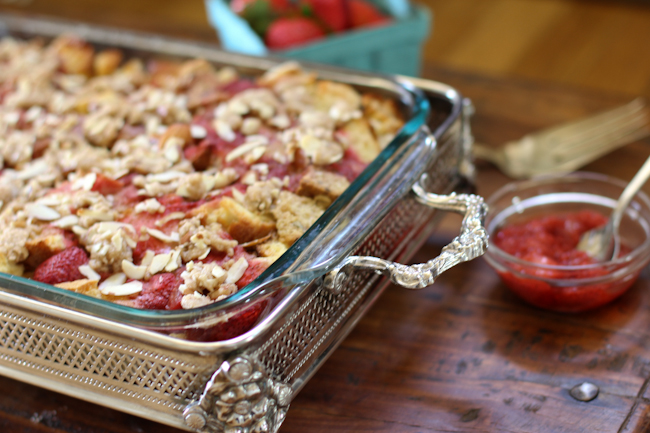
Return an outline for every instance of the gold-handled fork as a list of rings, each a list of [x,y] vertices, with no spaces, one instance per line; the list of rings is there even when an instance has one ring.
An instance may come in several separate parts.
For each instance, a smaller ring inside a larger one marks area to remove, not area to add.
[[[578,121],[572,122],[530,134],[517,141],[511,142],[497,148],[474,143],[473,156],[493,162],[508,176],[516,178],[524,178],[542,174],[568,172],[575,170],[619,147],[650,135],[649,122],[644,100],[636,99],[627,104]]]

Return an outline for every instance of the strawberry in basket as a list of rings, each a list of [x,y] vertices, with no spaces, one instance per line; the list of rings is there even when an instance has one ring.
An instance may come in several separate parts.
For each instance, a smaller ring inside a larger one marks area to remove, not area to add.
[[[330,34],[334,34],[357,28],[385,24],[391,19],[381,12],[371,3],[365,0],[234,0],[230,3],[232,10],[244,18],[255,32],[263,39],[267,47],[271,49],[285,49],[319,40]]]

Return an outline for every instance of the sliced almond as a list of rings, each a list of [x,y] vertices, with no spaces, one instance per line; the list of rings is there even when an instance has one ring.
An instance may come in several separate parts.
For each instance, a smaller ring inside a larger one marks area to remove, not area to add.
[[[215,187],[216,181],[215,177],[207,174],[203,174],[201,178],[201,181],[203,186],[206,191],[210,191]]]
[[[246,142],[234,149],[226,155],[225,162],[230,162],[246,154],[254,149],[259,147],[268,145],[268,140],[266,137],[259,135],[252,135],[248,137]]]
[[[161,213],[165,211],[165,207],[155,198],[151,198],[141,202],[136,205],[134,209],[135,213],[147,212],[148,213]]]
[[[206,137],[207,135],[207,131],[203,126],[199,125],[190,125],[190,131],[192,138],[197,139],[202,139]]]
[[[267,176],[269,172],[269,168],[268,164],[264,163],[258,163],[260,164],[255,164],[251,166],[251,169],[256,171],[260,173],[260,175],[265,176]]]
[[[239,115],[244,115],[249,113],[250,109],[248,105],[243,101],[239,99],[233,99],[227,103],[228,111]]]
[[[100,291],[102,294],[116,296],[126,296],[138,293],[142,291],[143,285],[142,281],[130,281],[130,282],[118,285],[106,287],[103,291],[100,284]]]
[[[49,207],[52,206],[56,206],[69,203],[68,197],[57,194],[50,194],[43,197],[38,200],[38,203]]]
[[[199,256],[198,258],[199,260],[203,260],[208,256],[211,251],[211,248],[207,248],[204,253]]]
[[[123,248],[124,238],[121,231],[116,231],[111,237],[111,242],[114,247],[117,251],[121,251]]]
[[[79,218],[75,215],[68,215],[54,221],[52,224],[53,226],[65,229],[68,229],[78,224],[79,220]]]
[[[246,185],[253,185],[256,181],[257,183],[257,176],[255,172],[253,171],[249,171],[241,178],[241,182]]]
[[[80,237],[86,234],[88,230],[78,225],[75,225],[71,227],[72,232],[78,236]]]
[[[187,175],[187,173],[180,171],[175,171],[171,170],[162,173],[150,174],[146,176],[147,181],[156,182],[166,183],[183,177]]]
[[[163,154],[167,160],[173,163],[177,162],[180,158],[180,152],[178,147],[174,146],[166,146],[164,150]],[[173,137],[167,140],[169,142],[176,138]]]
[[[229,124],[224,121],[216,118],[213,122],[213,126],[218,136],[225,141],[230,142],[235,141],[236,135]]]
[[[163,271],[170,261],[172,253],[164,253],[162,254],[158,254],[154,256],[151,263],[148,267],[149,273],[153,275],[159,273],[162,269]]]
[[[221,280],[225,279],[228,272],[224,270],[221,266],[217,265],[215,265],[211,272],[214,277]]]
[[[25,205],[25,211],[30,217],[38,219],[42,221],[53,221],[62,217],[57,211],[39,203],[29,203]]]
[[[243,275],[248,267],[248,263],[244,257],[240,257],[230,268],[228,271],[228,275],[225,282],[228,283],[236,283]]]
[[[20,113],[16,111],[12,111],[4,114],[3,119],[6,123],[11,124],[16,124],[20,119]]]
[[[47,163],[44,159],[40,159],[31,163],[21,170],[16,172],[16,178],[22,180],[26,180],[31,179],[40,175],[47,172],[49,168]]]
[[[171,235],[168,235],[159,230],[147,227],[143,227],[142,230],[145,231],[155,238],[162,241],[166,243],[178,243],[180,239],[178,232],[172,232]]]
[[[257,133],[260,128],[262,123],[260,119],[255,117],[249,117],[244,119],[240,129],[243,134],[249,136]]]
[[[185,218],[185,213],[183,212],[173,212],[156,221],[155,224],[157,226],[163,226],[168,222],[172,220],[181,219]]]
[[[106,233],[113,233],[117,231],[121,228],[126,226],[130,226],[130,230],[136,230],[131,225],[124,223],[112,221],[103,221],[96,224],[95,227],[98,232],[103,234]]]
[[[146,250],[146,251],[141,261],[141,265],[148,266],[150,265],[155,255],[154,251],[150,250]]]
[[[291,127],[291,122],[288,116],[283,114],[281,114],[273,117],[269,122],[270,125],[275,127],[279,129],[287,129],[290,125]]]
[[[71,187],[73,191],[77,190],[81,190],[90,191],[93,187],[97,179],[97,173],[90,173],[86,175],[77,179],[72,183]]]
[[[78,267],[80,273],[90,280],[94,280],[99,281],[102,277],[88,265],[82,265]]]
[[[245,203],[245,197],[243,193],[241,192],[236,188],[232,188],[232,192],[233,198],[237,201],[241,203]]]
[[[261,146],[255,148],[242,157],[247,164],[252,164],[259,160],[265,153],[266,152],[266,148],[265,146]]]
[[[92,219],[96,221],[101,221],[106,222],[113,221],[114,215],[110,213],[103,211],[99,211],[91,209],[81,209],[77,212],[79,216],[88,218]]]
[[[165,267],[164,270],[167,272],[172,272],[179,268],[180,266],[180,249],[176,249],[172,251],[170,259],[168,263]]]
[[[143,279],[147,270],[147,266],[142,265],[138,266],[134,265],[131,261],[123,260],[121,266],[122,264],[122,270],[127,277],[132,279],[139,280]]]
[[[215,184],[214,182],[213,188],[223,188],[233,183],[239,177],[235,170],[231,168],[227,168],[215,174],[214,178]]]
[[[121,285],[125,283],[127,278],[124,273],[116,273],[108,278],[99,285],[99,289],[101,293],[106,294],[106,291],[111,287],[117,286]]]

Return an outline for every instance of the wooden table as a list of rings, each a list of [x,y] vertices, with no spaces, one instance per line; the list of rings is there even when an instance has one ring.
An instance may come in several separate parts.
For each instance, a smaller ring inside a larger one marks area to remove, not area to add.
[[[638,432],[650,427],[648,380],[650,376],[650,276],[647,269],[629,292],[610,305],[593,312],[581,314],[557,314],[529,307],[510,294],[482,259],[448,270],[432,288],[412,292],[390,287],[294,401],[281,432],[519,432]],[[543,86],[535,83],[504,81],[428,67],[424,75],[451,84],[473,99],[477,110],[473,124],[477,140],[496,144],[545,126],[591,113],[626,101],[618,96],[591,93],[570,88]],[[178,432],[178,430],[0,377],[0,431],[22,433]],[[586,168],[629,180],[650,152],[647,140],[622,148]],[[456,221],[450,219],[427,243],[414,260],[423,262],[434,255],[453,235]],[[478,166],[478,192],[487,196],[509,180],[487,164]],[[587,380],[600,387],[600,395],[588,404],[570,398],[568,389]]]

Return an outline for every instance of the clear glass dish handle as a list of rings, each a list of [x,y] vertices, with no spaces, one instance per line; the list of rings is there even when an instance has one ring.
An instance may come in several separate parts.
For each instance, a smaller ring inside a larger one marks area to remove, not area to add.
[[[471,194],[460,194],[440,195],[426,192],[422,186],[425,175],[411,188],[418,202],[436,209],[464,214],[459,235],[443,248],[439,256],[423,264],[405,265],[371,256],[350,256],[325,276],[324,283],[325,287],[331,291],[336,293],[342,289],[346,277],[353,269],[362,270],[372,270],[389,277],[393,283],[408,289],[419,289],[432,285],[438,276],[446,270],[460,263],[474,259],[484,254],[488,246],[488,236],[484,223],[487,207],[482,197]]]

